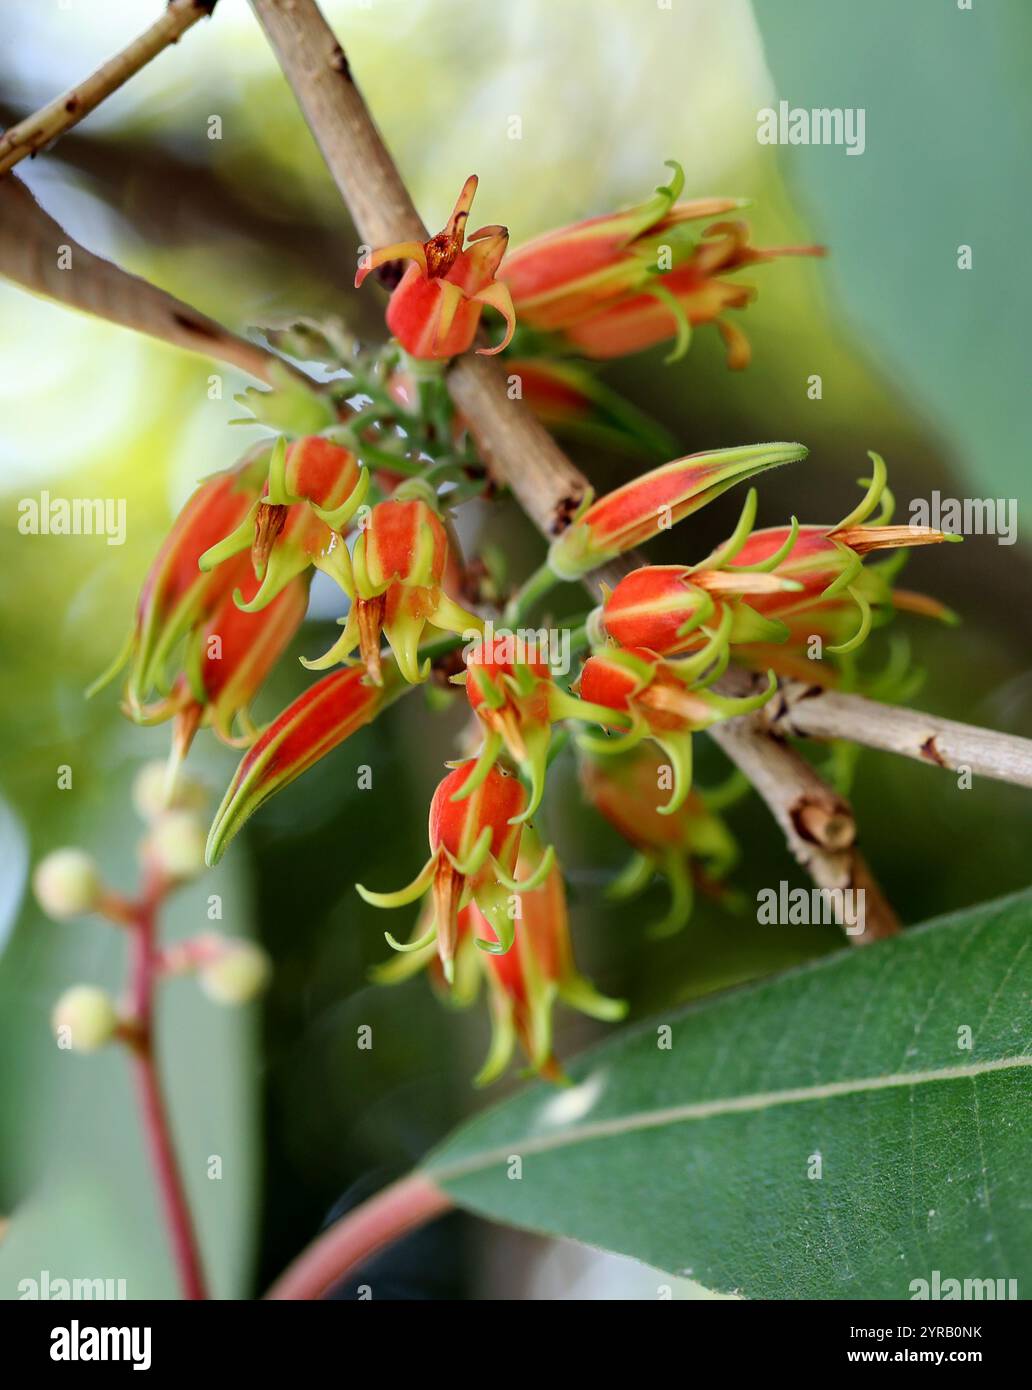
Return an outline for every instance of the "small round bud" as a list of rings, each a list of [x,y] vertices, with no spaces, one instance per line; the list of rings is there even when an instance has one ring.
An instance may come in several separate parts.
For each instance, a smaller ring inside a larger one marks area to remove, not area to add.
[[[241,940],[226,943],[217,957],[202,966],[198,973],[202,989],[214,1002],[230,1005],[243,1004],[255,998],[265,987],[271,973],[271,965],[266,952],[255,943]]]
[[[97,866],[93,858],[84,851],[74,848],[63,848],[55,851],[44,857],[37,865],[33,875],[33,889],[41,909],[54,920],[64,920],[88,913],[97,906],[102,892],[102,885]]]
[[[173,783],[169,786],[169,767],[167,761],[158,760],[145,763],[136,774],[132,787],[132,800],[138,815],[145,821],[152,821],[168,811],[179,810],[203,811],[207,800],[205,789],[198,780],[190,776],[181,768],[177,770]]]
[[[204,871],[206,838],[205,828],[194,814],[188,811],[171,811],[160,816],[155,822],[145,843],[146,853],[155,866],[169,879],[180,881],[194,878]]]
[[[105,1044],[115,1035],[119,1021],[113,1002],[105,991],[97,987],[86,985],[76,985],[69,989],[59,998],[52,1012],[51,1025],[60,1047],[80,1052],[93,1052]]]

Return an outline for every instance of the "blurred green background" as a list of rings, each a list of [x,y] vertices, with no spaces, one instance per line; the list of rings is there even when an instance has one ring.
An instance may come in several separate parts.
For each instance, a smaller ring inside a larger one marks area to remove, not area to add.
[[[479,0],[344,0],[324,5],[429,227],[440,226],[466,173],[479,172],[478,219],[508,223],[514,239],[648,195],[671,156],[685,164],[688,194],[748,195],[756,244],[821,240],[830,258],[757,268],[758,300],[740,320],[755,348],[748,372],[727,373],[716,331],[699,330],[687,359],[666,369],[661,349],[607,368],[604,379],[662,420],[685,451],[770,438],[802,439],[812,456],[763,484],[760,521],[832,521],[852,506],[869,447],[884,453],[901,510],[930,495],[1032,499],[1027,470],[1029,287],[1020,263],[1030,224],[1025,151],[1032,95],[1020,63],[1032,37],[1032,12],[1018,0],[961,11],[952,0],[756,0],[524,0],[510,7]],[[124,943],[103,924],[51,925],[25,895],[30,863],[60,843],[90,847],[116,885],[130,887],[138,835],[126,790],[139,763],[164,752],[166,734],[127,726],[111,692],[87,704],[81,691],[120,644],[144,569],[195,479],[230,463],[256,435],[230,423],[243,376],[44,303],[0,281],[0,460],[2,464],[0,734],[0,1217],[0,1297],[38,1275],[126,1278],[132,1298],[175,1294],[121,1057],[58,1053],[46,1020],[55,995],[81,978],[118,987]],[[420,979],[390,991],[366,983],[366,970],[386,954],[383,917],[357,900],[354,877],[378,886],[405,881],[425,857],[425,806],[461,725],[458,711],[433,713],[418,691],[269,804],[216,873],[177,898],[164,927],[170,938],[204,929],[207,893],[223,894],[225,930],[259,937],[275,959],[275,983],[261,1007],[222,1013],[182,981],[162,995],[161,1037],[179,1148],[217,1295],[255,1294],[339,1207],[403,1170],[484,1099],[468,1085],[487,1040],[483,1012],[445,1013]],[[244,0],[221,0],[216,13],[23,173],[43,204],[77,239],[241,330],[301,314],[339,313],[364,338],[382,335],[381,300],[351,291],[357,238]],[[664,890],[629,914],[603,903],[600,890],[626,857],[618,838],[578,804],[571,762],[562,759],[542,821],[568,869],[577,957],[605,992],[628,996],[635,1016],[838,946],[831,929],[768,929],[704,903],[682,937],[654,945],[642,933]],[[908,923],[1028,884],[1030,822],[1024,794],[993,783],[962,792],[941,772],[871,753],[861,758],[854,794],[865,852]],[[964,618],[956,631],[901,621],[929,677],[918,702],[941,714],[1032,735],[1028,547],[982,537],[913,557],[906,584],[937,594]],[[411,1295],[651,1297],[656,1279],[628,1262],[566,1252],[460,1220],[427,1236],[396,1288]],[[8,124],[84,74],[154,18],[158,0],[13,1],[3,8],[0,125]],[[18,535],[17,502],[46,488],[59,495],[126,498],[128,541]],[[758,145],[756,111],[783,98],[795,106],[863,107],[867,150]],[[751,900],[759,886],[799,877],[762,805],[750,800],[731,814],[745,852],[737,881]],[[667,539],[656,557],[697,559],[727,530],[741,501],[729,497]],[[540,557],[530,528],[507,506],[482,521],[520,574]],[[204,735],[190,759],[218,799],[235,759]],[[263,695],[257,713],[268,716],[306,685],[302,668],[288,659]],[[296,652],[322,651],[335,608],[321,585]],[[599,486],[626,475],[627,460],[581,451],[578,459]],[[597,1027],[564,1015],[560,1050],[575,1051]],[[724,775],[719,755],[699,739],[702,782]],[[373,790],[356,791],[358,765],[372,765]],[[359,1026],[373,1026],[373,1050],[357,1049]],[[60,764],[73,767],[73,789],[57,790]],[[957,270],[959,245],[972,246],[972,270]],[[205,1176],[213,1154],[223,1157],[222,1181]],[[822,400],[806,396],[812,373],[823,377]]]

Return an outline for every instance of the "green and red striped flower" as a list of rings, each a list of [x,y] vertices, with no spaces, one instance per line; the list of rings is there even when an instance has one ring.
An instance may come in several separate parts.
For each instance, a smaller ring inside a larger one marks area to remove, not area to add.
[[[747,224],[739,220],[712,222],[700,235],[691,224],[723,217],[743,206],[740,199],[714,197],[679,204],[685,176],[676,161],[666,161],[674,177],[644,203],[622,212],[597,217],[546,233],[511,252],[499,274],[509,287],[521,323],[540,331],[560,334],[568,347],[591,358],[621,357],[673,338],[672,360],[687,350],[693,326],[714,322],[727,343],[730,367],[747,366],[750,350],[743,333],[724,317],[727,310],[744,308],[756,294],[753,288],[722,278],[745,267],[790,255],[822,255],[823,247],[795,246],[763,250],[750,246]]]
[[[548,561],[556,576],[572,580],[644,542],[713,501],[731,487],[770,468],[806,458],[808,450],[797,443],[773,443],[729,448],[686,456],[652,470],[594,501],[589,497],[572,522],[551,545]]]
[[[600,757],[581,750],[578,761],[581,785],[588,800],[632,847],[635,853],[607,891],[609,897],[623,901],[644,891],[657,873],[669,884],[670,904],[667,913],[647,931],[656,939],[677,933],[690,919],[697,891],[722,901],[730,896],[722,881],[737,859],[739,850],[730,830],[709,797],[692,791],[672,815],[665,812],[663,802],[673,785],[673,769],[652,746],[642,744],[622,754]],[[714,803],[727,795],[723,788]]]
[[[483,628],[482,620],[456,603],[443,589],[450,553],[447,530],[432,504],[432,492],[415,479],[399,488],[393,499],[375,505],[354,544],[348,590],[354,595],[341,636],[321,658],[304,663],[311,669],[323,669],[348,658],[357,647],[371,682],[381,682],[380,633],[384,633],[405,679],[414,684],[426,678],[430,663],[419,664],[418,648],[427,624],[458,634],[475,634]]]
[[[204,479],[179,513],[145,580],[138,599],[134,626],[119,657],[91,688],[91,694],[111,680],[128,660],[125,702],[130,717],[136,718],[155,694],[168,695],[173,680],[172,657],[189,631],[207,618],[240,581],[242,571],[232,563],[214,566],[207,572],[199,571],[198,560],[228,528],[236,527],[251,510],[260,491],[266,465],[261,455],[250,455],[233,468]]]
[[[521,638],[510,632],[493,632],[493,628],[466,656],[466,671],[455,680],[464,683],[470,705],[485,730],[485,738],[473,772],[464,784],[461,796],[469,795],[494,765],[504,748],[530,784],[530,797],[521,817],[526,820],[536,812],[543,797],[553,723],[569,718],[598,723],[613,711],[593,707],[564,690],[553,680],[548,663],[520,649]]]
[[[402,687],[397,679],[376,687],[365,682],[362,669],[353,667],[328,675],[300,695],[263,731],[241,761],[224,796],[209,833],[206,856],[209,866],[219,862],[228,844],[254,812],[275,793],[285,787],[360,728],[369,723]]]
[[[719,695],[705,687],[725,669],[727,658],[726,632],[719,629],[699,652],[678,661],[666,661],[645,649],[628,650],[613,647],[594,654],[584,663],[579,680],[580,695],[587,701],[619,712],[630,725],[629,731],[614,738],[580,735],[581,746],[603,756],[631,750],[648,737],[664,751],[672,767],[672,795],[659,814],[672,815],[684,803],[692,784],[692,734],[718,721],[759,708],[773,693],[777,683],[771,671],[767,688],[758,695],[740,698]]]
[[[239,606],[254,612],[268,604],[295,578],[313,566],[329,574],[346,590],[351,580],[343,534],[368,491],[368,472],[345,447],[322,435],[308,435],[288,445],[280,436],[267,455],[268,474],[263,490],[238,526],[199,556],[200,569],[207,571],[242,552],[250,552],[254,574],[261,582],[250,601],[238,596]]]
[[[414,880],[404,888],[386,894],[355,885],[363,899],[377,907],[394,908],[413,903],[429,892],[432,896],[433,914],[424,936],[402,945],[387,932],[387,940],[397,951],[416,951],[435,941],[446,980],[453,982],[460,912],[473,900],[492,926],[493,938],[477,940],[482,949],[492,953],[508,951],[513,941],[513,921],[509,914],[509,896],[534,888],[549,872],[554,856],[551,848],[545,851],[531,876],[522,883],[513,879],[523,830],[521,817],[526,805],[526,794],[518,780],[493,766],[468,798],[456,798],[475,767],[470,761],[449,772],[440,782],[431,801],[429,820],[430,857]]]

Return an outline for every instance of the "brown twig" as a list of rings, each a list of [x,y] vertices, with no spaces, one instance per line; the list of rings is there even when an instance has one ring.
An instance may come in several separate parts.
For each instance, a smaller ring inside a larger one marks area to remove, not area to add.
[[[0,274],[33,292],[190,351],[228,362],[268,384],[273,366],[281,360],[266,349],[239,336],[182,301],[85,249],[44,211],[18,176],[0,177]]]
[[[889,707],[861,696],[830,691],[793,681],[782,684],[779,694],[762,716],[767,727],[778,734],[810,737],[821,740],[844,739],[946,769],[1032,787],[1032,740],[988,730],[905,708]]]
[[[761,712],[715,724],[708,732],[764,799],[784,833],[789,850],[819,888],[825,891],[863,890],[863,897],[853,900],[862,904],[862,931],[855,931],[856,924],[845,922],[848,942],[860,945],[895,934],[901,929],[897,916],[875,880],[856,843],[857,829],[852,808],[793,747],[772,736],[763,722]]]
[[[21,160],[38,152],[80,121],[149,62],[180,38],[191,26],[212,13],[218,0],[170,0],[163,13],[147,30],[83,81],[60,95],[39,110],[0,135],[0,175],[5,174]]]

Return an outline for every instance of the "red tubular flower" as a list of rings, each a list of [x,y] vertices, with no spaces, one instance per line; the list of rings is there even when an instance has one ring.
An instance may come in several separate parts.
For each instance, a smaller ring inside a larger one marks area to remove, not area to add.
[[[596,500],[587,498],[581,510],[550,547],[549,565],[561,579],[574,579],[651,538],[706,505],[734,485],[778,465],[806,458],[808,452],[802,444],[773,443],[730,448],[687,456],[650,471]]]
[[[256,612],[242,610],[232,597],[225,597],[205,626],[192,634],[187,647],[184,671],[171,698],[183,701],[177,712],[177,737],[184,755],[195,728],[209,724],[224,742],[247,746],[259,734],[249,717],[250,704],[299,629],[307,610],[309,585],[304,576],[293,579],[268,606]],[[249,575],[244,588],[256,589],[256,581]],[[242,735],[235,738],[232,727],[239,721]]]
[[[469,797],[456,801],[455,796],[475,767],[468,762],[450,772],[439,784],[431,803],[429,819],[430,857],[413,882],[397,892],[379,893],[355,885],[362,898],[376,907],[392,908],[410,904],[431,891],[434,911],[427,932],[417,940],[401,945],[387,932],[388,943],[401,952],[418,951],[434,940],[447,982],[453,981],[460,911],[474,900],[493,927],[493,940],[477,940],[482,949],[495,953],[511,948],[514,926],[508,915],[508,893],[518,894],[537,886],[549,872],[555,856],[549,846],[531,877],[522,883],[513,879],[523,826],[518,820],[527,800],[519,781],[494,767]]]
[[[490,625],[483,639],[478,641],[466,657],[466,673],[454,679],[465,682],[469,704],[487,732],[473,772],[464,784],[459,796],[468,796],[493,767],[503,747],[530,783],[530,798],[520,817],[524,821],[534,814],[542,800],[553,723],[568,717],[595,722],[612,717],[613,711],[591,706],[560,688],[553,679],[548,664],[524,648],[525,638],[511,632],[496,633]]]
[[[238,526],[200,556],[200,568],[206,571],[237,554],[250,550],[254,573],[261,582],[255,595],[247,602],[238,596],[238,604],[246,611],[257,611],[269,603],[296,577],[313,565],[329,574],[347,591],[351,581],[343,535],[368,490],[368,473],[347,449],[322,435],[310,435],[289,444],[280,436],[267,456],[268,475],[263,492]]]
[[[230,841],[252,814],[272,795],[290,783],[358,729],[370,722],[398,690],[367,685],[359,668],[349,668],[323,678],[291,703],[261,734],[239,764],[208,834],[207,864],[217,864]]]
[[[497,1078],[508,1065],[518,1040],[534,1071],[556,1082],[564,1079],[552,1047],[552,1011],[556,999],[592,1017],[612,1022],[625,1016],[626,1003],[601,996],[577,970],[573,959],[564,887],[558,867],[553,863],[539,886],[520,891],[513,947],[503,954],[494,928],[473,899],[458,914],[454,965],[454,985],[447,984],[434,941],[425,934],[432,921],[433,907],[423,913],[414,931],[411,950],[375,968],[371,975],[378,984],[395,984],[425,968],[436,990],[446,993],[448,1003],[465,1007],[475,1002],[481,977],[486,976],[490,993],[492,1044],[475,1084],[484,1086]],[[543,854],[532,829],[524,827],[516,870],[534,877]],[[477,949],[477,940],[496,946],[494,952]]]
[[[742,206],[740,199],[714,198],[678,203],[685,179],[678,163],[667,161],[675,176],[647,202],[620,213],[596,218],[545,234],[510,253],[500,273],[510,288],[520,321],[541,331],[561,333],[569,345],[590,357],[607,358],[635,352],[671,338],[676,342],[670,361],[688,348],[692,326],[714,321],[729,347],[729,366],[746,366],[750,353],[744,335],[721,316],[729,308],[744,308],[756,291],[720,278],[745,266],[787,255],[822,255],[823,247],[805,246],[760,250],[749,246],[747,225],[739,221],[713,223],[699,236],[689,224],[727,214]]]
[[[665,813],[661,802],[671,783],[672,770],[653,749],[642,745],[625,754],[600,758],[582,753],[579,758],[580,781],[587,799],[636,851],[606,892],[609,898],[625,900],[644,890],[658,872],[670,887],[670,907],[664,918],[649,928],[649,935],[657,939],[678,932],[691,917],[696,889],[718,899],[729,896],[721,882],[738,858],[738,846],[716,807],[739,789],[735,782],[711,796],[691,792],[673,815]]]
[[[125,699],[129,715],[135,719],[155,692],[168,694],[171,678],[168,669],[172,653],[189,631],[213,611],[225,594],[241,581],[239,567],[223,564],[203,574],[198,568],[198,561],[218,537],[249,513],[259,493],[264,468],[260,458],[248,457],[235,468],[213,475],[200,484],[182,509],[150,569],[138,598],[135,624],[120,655],[90,689],[91,695],[114,677],[126,661],[130,660]]]
[[[630,730],[616,739],[581,735],[581,746],[598,754],[609,755],[634,749],[644,738],[654,739],[671,763],[673,784],[671,797],[659,814],[672,815],[684,803],[692,783],[692,733],[725,718],[755,710],[769,699],[777,685],[771,671],[767,689],[755,696],[738,699],[719,695],[704,687],[720,675],[727,665],[726,630],[718,630],[697,654],[671,663],[646,650],[607,649],[588,658],[582,669],[579,684],[582,698],[620,712],[630,721]]]
[[[358,647],[370,681],[381,682],[380,633],[384,632],[405,679],[413,684],[425,680],[430,664],[419,665],[418,648],[427,623],[458,634],[480,632],[483,620],[461,607],[444,592],[443,583],[449,559],[448,536],[441,520],[414,480],[400,488],[393,499],[375,505],[355,544],[352,557],[351,605],[340,637],[322,657],[305,663],[310,669],[323,669],[344,660]]]
[[[736,574],[677,565],[644,566],[626,576],[610,593],[606,591],[600,617],[606,633],[623,648],[646,648],[664,657],[695,651],[706,643],[714,627],[727,626],[727,642],[779,641],[784,628],[760,616],[751,605],[761,597],[796,593],[802,588],[796,580],[763,573]]]
[[[492,348],[477,348],[478,353],[491,354],[501,352],[510,342],[516,323],[509,287],[494,277],[508,246],[508,230],[493,224],[472,233],[464,250],[466,223],[479,180],[472,174],[465,183],[445,229],[427,242],[405,242],[378,249],[364,259],[354,280],[357,289],[372,270],[386,262],[405,259],[412,262],[391,296],[386,316],[388,327],[411,357],[425,359],[447,359],[467,351],[473,344],[485,304],[499,311],[507,322],[504,340]]]
[[[627,1003],[600,995],[576,969],[570,937],[565,891],[559,867],[553,864],[540,886],[522,893],[513,948],[504,954],[487,954],[486,959],[492,1019],[492,1042],[485,1062],[475,1081],[478,1086],[491,1083],[508,1067],[517,1040],[534,1072],[549,1080],[560,1083],[566,1079],[553,1050],[552,1012],[556,998],[586,1015],[604,1021],[617,1021],[626,1015]],[[542,855],[535,836],[528,829],[521,846],[518,871],[530,872]],[[494,930],[475,904],[472,909],[474,928],[493,941]]]
[[[884,460],[872,451],[873,477],[861,481],[867,490],[858,507],[834,527],[809,525],[750,530],[754,511],[747,506],[734,535],[697,568],[700,574],[722,573],[735,582],[768,577],[792,582],[750,594],[749,605],[760,617],[780,626],[780,637],[743,636],[741,642],[785,642],[785,659],[793,661],[788,639],[799,627],[788,620],[811,614],[815,624],[807,634],[835,638],[834,643],[822,649],[839,656],[856,650],[868,636],[878,611],[889,614],[894,606],[948,619],[953,615],[930,599],[893,590],[892,581],[904,557],[867,569],[863,567],[867,553],[962,539],[926,526],[889,526],[893,507]],[[866,522],[880,502],[883,509],[873,525]]]

